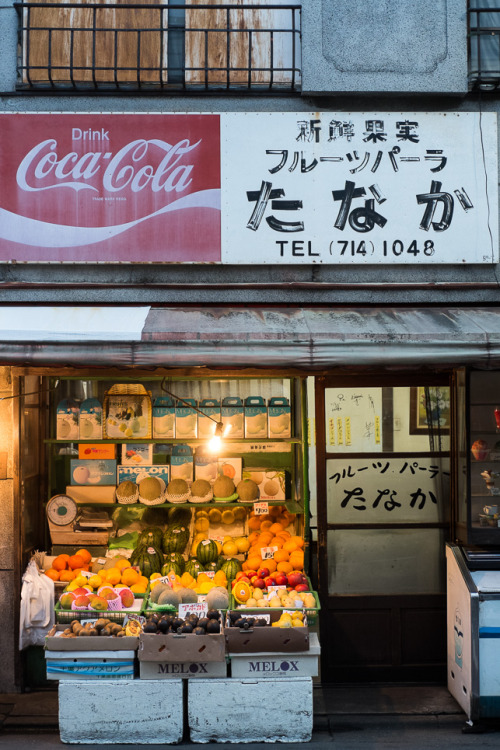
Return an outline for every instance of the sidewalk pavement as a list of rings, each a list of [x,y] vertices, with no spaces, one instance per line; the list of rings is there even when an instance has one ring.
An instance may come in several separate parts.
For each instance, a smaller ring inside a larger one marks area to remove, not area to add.
[[[370,750],[374,748],[416,750],[440,750],[447,746],[469,750],[477,750],[478,746],[497,750],[500,745],[500,721],[481,727],[485,732],[480,736],[463,733],[466,723],[466,716],[444,686],[400,685],[314,686],[314,729],[311,744],[330,750]],[[42,750],[62,747],[58,731],[58,689],[46,689],[29,693],[0,695],[0,749],[32,748]],[[268,749],[269,745],[255,743],[248,747]],[[188,737],[178,748],[193,746]],[[263,731],[265,734],[265,711],[272,708],[263,706]],[[300,746],[288,742],[288,748]],[[129,749],[130,745],[113,745]]]

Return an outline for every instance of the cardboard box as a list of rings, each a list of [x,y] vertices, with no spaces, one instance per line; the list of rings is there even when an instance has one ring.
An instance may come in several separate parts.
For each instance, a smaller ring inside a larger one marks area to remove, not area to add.
[[[267,438],[268,432],[268,422],[267,407],[264,398],[257,396],[250,396],[245,399],[244,412],[245,416],[244,420],[245,424],[245,437],[254,439]]]
[[[118,651],[95,651],[86,652],[78,651],[45,651],[47,679],[59,680],[133,679],[135,670],[135,652],[130,650]],[[97,638],[93,638],[94,643]]]
[[[71,399],[64,399],[58,403],[56,411],[56,438],[60,440],[74,441],[79,439],[79,407],[77,403]]]
[[[242,458],[221,458],[217,460],[217,475],[225,475],[231,478],[236,486],[242,480]]]
[[[187,405],[197,406],[196,400],[188,398],[181,401],[177,401],[175,409],[175,425],[176,437],[180,439],[196,439],[198,434],[198,415],[196,410]]]
[[[217,459],[213,454],[205,453],[200,447],[196,452],[194,458],[194,476],[196,480],[203,479],[213,484],[217,477]]]
[[[97,486],[66,486],[66,494],[69,496],[79,504],[108,504],[116,502],[115,497],[115,486],[107,485],[101,485]]]
[[[139,661],[139,673],[140,679],[151,680],[181,678],[185,679],[218,677],[221,678],[227,677],[227,664],[225,660],[218,662],[195,662],[191,663],[177,662],[172,663],[168,662],[156,662]]]
[[[320,647],[317,633],[310,633],[310,650],[293,653],[287,652],[273,652],[271,656],[269,652],[243,653],[236,653],[230,654],[231,674],[232,678],[276,678],[313,677],[318,676],[318,664],[320,653]]]
[[[141,443],[143,444],[122,444],[121,449],[121,464],[134,466],[151,465],[153,464],[153,444]]]
[[[83,485],[87,486],[106,485],[116,485],[116,472],[117,464],[116,460],[105,459],[101,460],[83,459],[70,459],[70,477],[71,485]]]
[[[117,469],[117,482],[119,485],[122,481],[129,480],[137,484],[143,479],[147,477],[156,477],[163,480],[166,486],[168,484],[170,475],[170,469],[169,465],[155,464],[149,465],[125,466],[120,465]]]
[[[224,628],[220,634],[197,635],[193,634],[165,634],[167,635],[142,633],[139,638],[139,646],[138,653],[139,661],[170,663],[194,663],[217,662],[225,661],[225,651]]]
[[[80,404],[79,421],[79,436],[81,440],[92,439],[102,439],[103,435],[102,412],[102,403],[96,398],[87,398]]]
[[[224,632],[227,653],[259,653],[282,652],[290,653],[308,651],[310,646],[309,637],[309,630],[308,626],[300,627],[283,628],[270,626],[259,626],[246,630],[228,626],[229,618],[229,611]],[[280,612],[273,612],[267,613],[265,611],[261,614],[270,614],[271,622],[277,621],[280,616]],[[257,613],[241,610],[242,616],[251,616],[260,617]]]
[[[268,468],[253,468],[251,469],[243,469],[242,475],[243,479],[248,478],[256,482],[258,486],[260,495],[259,499],[262,501],[286,501],[286,494],[287,474],[285,470],[271,470]]]
[[[194,465],[194,461],[191,449],[189,445],[180,444],[173,446],[171,458],[171,479],[180,478],[189,482],[193,482]]]
[[[145,392],[132,393],[126,392],[135,386],[124,386],[118,385],[113,387],[106,394],[104,401],[104,438],[135,439],[147,439],[152,437],[152,414],[151,397],[141,385],[137,389]],[[120,389],[124,392],[116,392]]]
[[[175,404],[173,399],[168,396],[162,396],[155,399],[153,406],[153,438],[158,439],[171,439],[175,438]]]
[[[221,421],[224,426],[224,437],[228,440],[230,440],[244,437],[244,407],[241,398],[237,397],[226,397],[222,399],[221,410]]]
[[[291,408],[288,399],[284,397],[275,397],[268,400],[268,429],[270,438],[287,438],[291,437]]]
[[[221,419],[221,415],[220,402],[215,399],[204,399],[199,402],[199,407],[203,414],[198,413],[198,438],[211,438],[215,433],[216,425]]]
[[[45,650],[57,652],[69,651],[73,652],[80,651],[132,651],[138,651],[139,636],[126,636],[119,638],[111,636],[85,636],[74,638],[64,638],[60,635],[68,626],[68,624],[56,624],[47,635],[45,639]]]
[[[78,445],[78,459],[112,459],[116,459],[116,444],[104,444],[106,443],[99,444],[86,443]]]

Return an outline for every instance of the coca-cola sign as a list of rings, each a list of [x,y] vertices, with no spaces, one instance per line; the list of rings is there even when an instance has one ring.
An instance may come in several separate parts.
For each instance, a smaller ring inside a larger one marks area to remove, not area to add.
[[[0,261],[203,262],[220,262],[220,127],[218,115],[65,115],[1,114],[0,160],[3,177],[0,188]]]

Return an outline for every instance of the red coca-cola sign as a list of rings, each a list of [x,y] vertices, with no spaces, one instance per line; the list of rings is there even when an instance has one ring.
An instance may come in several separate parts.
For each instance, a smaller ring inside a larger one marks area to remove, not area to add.
[[[220,127],[218,115],[38,114],[0,114],[0,261],[133,262],[220,262]]]

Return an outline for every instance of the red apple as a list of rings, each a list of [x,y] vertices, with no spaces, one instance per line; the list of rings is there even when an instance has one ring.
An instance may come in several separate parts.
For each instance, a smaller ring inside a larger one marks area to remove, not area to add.
[[[307,581],[306,577],[302,573],[298,572],[292,572],[288,574],[288,581],[289,585],[294,589],[297,585],[306,583]]]
[[[266,585],[264,579],[262,578],[256,577],[252,583],[255,589],[256,588],[265,589]]]
[[[88,595],[90,590],[86,588],[81,587],[77,587],[79,588],[74,589],[72,593],[77,597],[80,596],[86,596]]]
[[[288,583],[288,579],[286,575],[282,573],[281,573],[275,577],[275,585],[287,585]]]
[[[304,584],[299,584],[296,586],[295,587],[295,591],[298,592],[302,592],[309,591],[309,587],[307,584],[303,583]]]
[[[253,570],[247,570],[245,573],[245,575],[250,581],[252,577],[257,576],[257,571]]]
[[[270,576],[267,577],[263,579],[265,584],[266,588],[268,588],[275,585],[275,579]]]
[[[257,572],[257,575],[261,578],[265,578],[269,576],[271,574],[270,573],[269,569],[265,567],[261,567]]]

